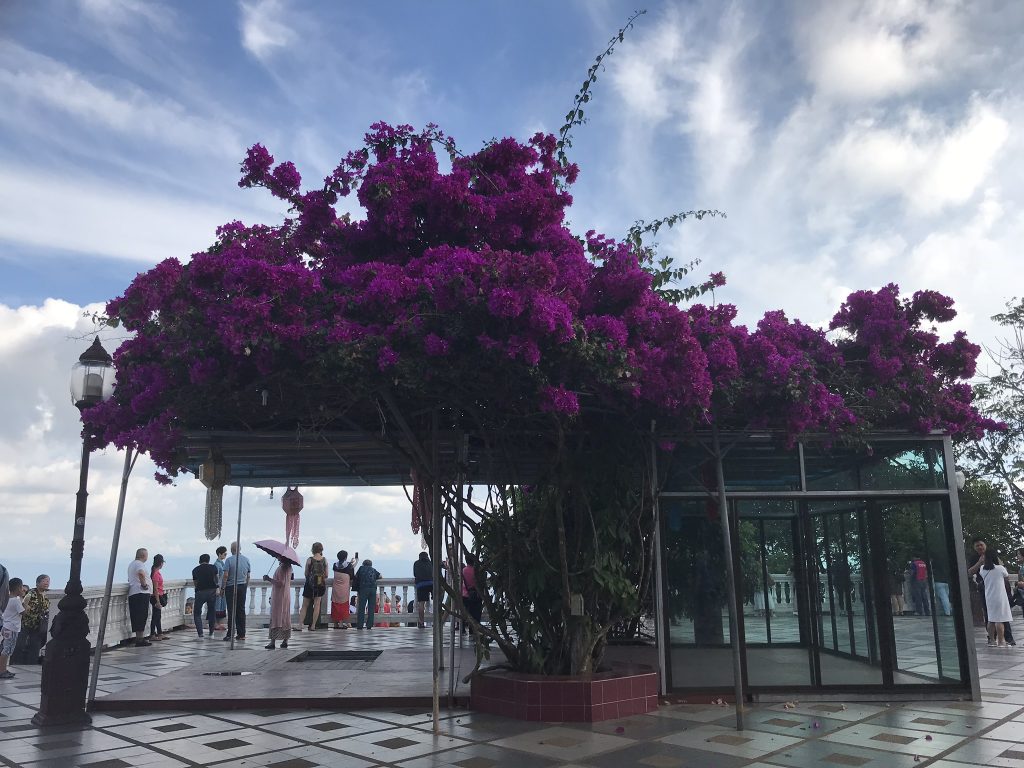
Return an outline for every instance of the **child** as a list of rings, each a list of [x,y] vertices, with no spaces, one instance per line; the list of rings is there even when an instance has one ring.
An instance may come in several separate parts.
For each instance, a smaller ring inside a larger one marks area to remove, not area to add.
[[[9,599],[7,605],[2,614],[2,630],[0,630],[0,680],[7,680],[15,677],[14,673],[8,672],[8,662],[14,651],[18,636],[21,630],[22,615],[24,611],[22,599],[26,591],[22,580],[18,578],[11,578],[9,582]]]

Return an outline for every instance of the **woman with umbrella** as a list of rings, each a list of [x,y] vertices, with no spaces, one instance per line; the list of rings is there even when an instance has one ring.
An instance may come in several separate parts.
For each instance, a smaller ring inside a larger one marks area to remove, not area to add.
[[[255,541],[255,546],[269,553],[280,562],[273,576],[264,575],[264,580],[272,583],[269,643],[266,648],[272,650],[276,648],[276,642],[280,640],[282,649],[287,648],[291,632],[291,582],[293,577],[292,566],[300,564],[293,549],[282,543],[274,540]]]

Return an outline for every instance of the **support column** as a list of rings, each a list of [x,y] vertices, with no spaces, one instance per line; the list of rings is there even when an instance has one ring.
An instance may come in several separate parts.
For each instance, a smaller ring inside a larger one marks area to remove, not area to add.
[[[664,595],[664,584],[660,508],[658,488],[658,473],[657,446],[655,424],[652,420],[651,437],[651,446],[650,489],[652,500],[652,510],[654,530],[653,541],[654,554],[653,559],[654,577],[654,591],[655,627],[659,677],[659,690],[661,695],[666,695],[668,690],[668,680],[669,658],[667,633],[669,618],[666,613]]]
[[[724,556],[727,575],[727,591],[730,626],[730,640],[732,649],[736,726],[737,730],[744,730],[744,712],[745,706],[743,688],[741,656],[734,566],[732,553],[731,534],[724,477],[723,459],[717,426],[713,424],[713,447],[716,465],[717,487],[720,520],[722,527]]]
[[[230,638],[230,650],[234,650],[237,631],[235,619],[239,595],[237,582],[238,566],[240,554],[240,535],[242,511],[243,493],[243,488],[240,484],[239,489],[239,493],[235,548],[235,562],[234,560],[235,571],[232,577],[233,584],[233,601],[228,607],[229,614],[228,631]],[[242,594],[248,593],[247,585]]]
[[[955,462],[951,439],[948,435],[943,439],[945,471],[948,488],[956,572],[958,576],[957,581],[960,592],[960,614],[956,617],[961,626],[956,635],[965,652],[972,700],[981,701],[981,694],[977,655],[974,641],[973,624],[966,560],[964,549],[959,543],[963,536],[963,531],[959,500],[959,491],[956,485]]]
[[[443,668],[443,643],[442,606],[444,591],[442,584],[441,564],[442,548],[442,521],[440,497],[440,454],[438,440],[438,414],[436,409],[432,416],[432,435],[431,456],[433,473],[431,525],[434,575],[433,648],[432,697],[433,727],[435,735],[440,733],[439,713],[440,707],[440,672]]]
[[[133,450],[130,446],[125,449],[125,457],[117,509],[112,537],[108,568],[101,611],[100,623],[97,629],[97,640],[90,677],[87,699],[87,707],[91,707],[95,699],[102,654],[104,648],[105,632],[109,615],[112,587],[118,553],[128,482],[137,454],[133,454]]]

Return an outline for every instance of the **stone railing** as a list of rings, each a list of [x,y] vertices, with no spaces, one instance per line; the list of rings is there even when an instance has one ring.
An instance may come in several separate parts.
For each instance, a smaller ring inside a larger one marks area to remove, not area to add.
[[[165,631],[193,625],[194,621],[190,611],[185,613],[190,599],[195,594],[191,580],[166,580],[164,586],[168,601],[162,612],[162,626]],[[133,636],[128,615],[127,583],[113,586],[104,640],[104,647],[115,646]],[[392,613],[391,624],[410,620],[406,607],[415,594],[413,579],[380,579],[378,583],[378,592],[381,604],[386,594],[393,602],[396,596],[401,597],[402,620]],[[255,579],[250,582],[246,603],[247,616],[255,618],[270,617],[270,583]],[[101,617],[104,586],[88,586],[83,592],[90,629],[89,641],[95,646]],[[297,627],[302,623],[299,615],[302,605],[303,578],[293,580],[292,621]],[[60,590],[51,590],[46,594],[50,600],[49,624],[51,625],[58,612],[57,604],[64,593]],[[321,614],[329,617],[330,609],[331,588],[329,583],[327,594],[321,601]]]
[[[767,610],[793,613],[797,611],[796,578],[793,574],[770,574],[772,582],[767,591]],[[854,607],[864,603],[864,588],[862,575],[858,573],[850,573],[850,606]],[[829,598],[827,573],[819,573],[819,590],[820,612],[827,614],[832,610]],[[745,613],[757,613],[765,610],[764,592],[759,589],[756,594],[746,596],[744,607]],[[843,607],[838,604],[839,598],[837,593],[833,598],[836,602],[835,608],[838,613]]]

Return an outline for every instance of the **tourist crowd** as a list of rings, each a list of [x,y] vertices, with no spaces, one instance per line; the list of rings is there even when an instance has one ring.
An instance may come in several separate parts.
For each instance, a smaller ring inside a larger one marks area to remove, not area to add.
[[[383,594],[377,584],[382,577],[370,559],[358,560],[358,552],[351,558],[346,550],[339,551],[332,565],[325,556],[323,544],[315,542],[303,567],[302,605],[298,613],[301,623],[311,632],[321,627],[321,619],[327,612],[323,603],[330,585],[329,623],[337,629],[351,629],[354,612],[356,629],[369,629],[401,623],[395,616],[404,613],[400,596]],[[215,559],[203,553],[191,573],[195,594],[191,601],[191,612],[197,636],[212,638],[217,631],[224,631],[223,640],[244,640],[246,636],[246,602],[253,574],[251,561],[232,542],[229,548],[218,546]],[[148,549],[139,548],[128,568],[128,604],[129,618],[136,646],[150,646],[152,642],[168,639],[162,627],[162,609],[167,606],[168,599],[161,572],[166,560],[159,554],[155,555],[150,566]],[[270,585],[270,628],[268,649],[287,648],[292,629],[292,584],[295,563],[285,555],[272,553],[278,564],[272,574],[262,575],[262,581]],[[415,601],[409,601],[404,612],[416,614],[418,627],[425,627],[425,607],[433,598],[433,565],[427,553],[422,552],[412,569],[415,586]],[[462,596],[468,614],[480,623],[483,604],[478,591],[477,560],[469,553],[462,571]]]

